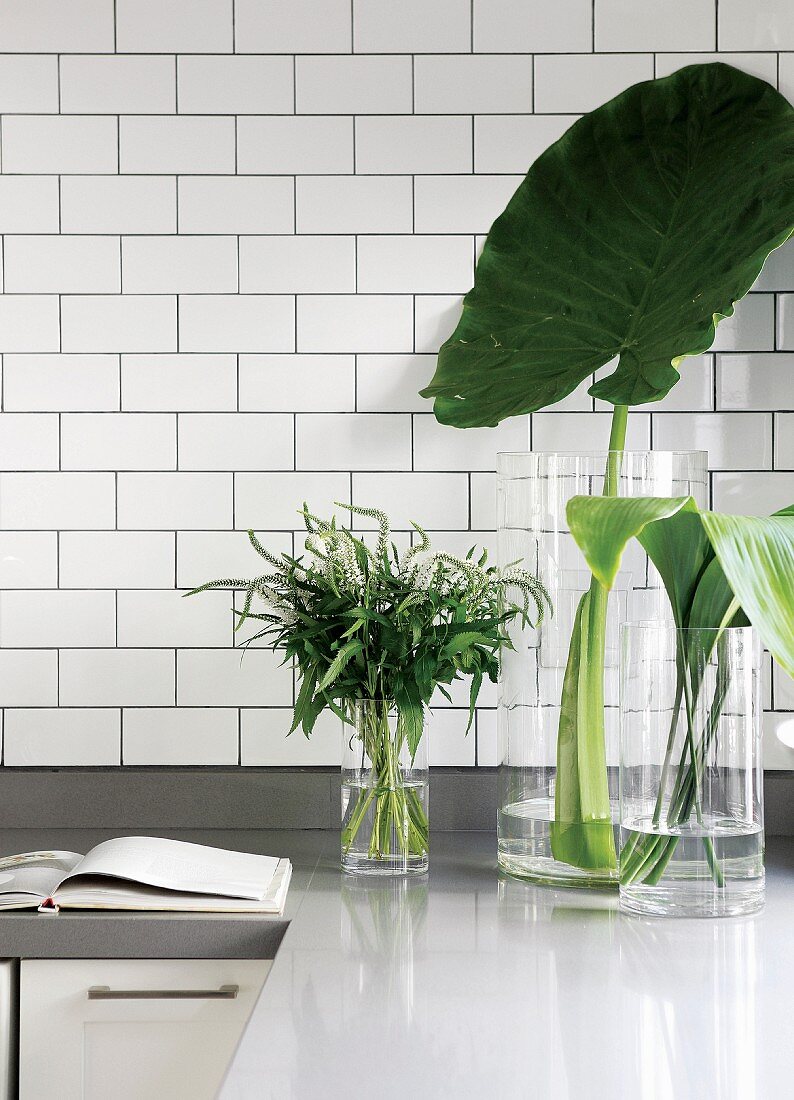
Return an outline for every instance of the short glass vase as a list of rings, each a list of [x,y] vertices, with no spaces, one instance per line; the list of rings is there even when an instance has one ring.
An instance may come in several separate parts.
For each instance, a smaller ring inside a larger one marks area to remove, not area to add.
[[[620,837],[620,909],[629,912],[654,916],[713,917],[752,913],[764,905],[763,780],[761,750],[760,649],[752,628],[680,629],[666,623],[625,623],[622,633],[621,680]]]
[[[342,829],[341,836],[341,870],[351,874],[390,875],[418,874],[427,871],[429,850],[427,732],[425,727],[413,754],[397,708],[390,700],[364,699],[355,704],[353,725],[344,724],[341,787]]]

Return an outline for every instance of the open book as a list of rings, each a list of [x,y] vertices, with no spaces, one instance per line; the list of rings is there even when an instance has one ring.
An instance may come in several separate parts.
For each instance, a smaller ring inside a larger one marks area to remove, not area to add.
[[[59,908],[279,914],[283,909],[292,869],[289,860],[243,853],[172,840],[147,837],[122,837],[100,843],[84,856],[59,850],[0,857],[0,909],[38,908],[42,912],[57,912]]]

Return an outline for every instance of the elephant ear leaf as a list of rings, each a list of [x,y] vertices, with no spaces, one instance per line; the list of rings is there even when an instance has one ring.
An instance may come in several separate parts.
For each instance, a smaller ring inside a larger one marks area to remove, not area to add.
[[[702,515],[702,521],[727,580],[744,612],[775,659],[790,676],[794,676],[794,507],[789,507],[776,515],[766,518],[707,513]]]
[[[435,376],[422,395],[434,398],[437,419],[461,427],[495,425],[506,417],[536,411],[562,399],[596,370],[617,357],[617,368],[590,388],[590,393],[613,404],[632,405],[661,399],[678,380],[680,360],[710,348],[717,323],[752,286],[768,254],[787,239],[794,224],[794,185],[791,166],[794,147],[794,109],[770,84],[721,63],[688,66],[668,77],[635,85],[581,119],[537,159],[488,235],[458,326],[440,350]]]

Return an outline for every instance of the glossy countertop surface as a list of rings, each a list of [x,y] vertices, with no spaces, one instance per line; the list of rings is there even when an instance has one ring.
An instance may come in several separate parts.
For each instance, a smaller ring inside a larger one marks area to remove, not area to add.
[[[569,1098],[579,1100],[762,1100],[794,1095],[794,841],[772,840],[767,860],[767,901],[764,911],[751,917],[715,920],[641,918],[619,914],[614,895],[537,887],[498,875],[493,836],[483,834],[434,835],[431,869],[426,878],[391,880],[358,879],[341,875],[335,863],[337,838],[329,834],[226,1077],[223,1100],[309,1100],[364,1096],[386,1098]]]

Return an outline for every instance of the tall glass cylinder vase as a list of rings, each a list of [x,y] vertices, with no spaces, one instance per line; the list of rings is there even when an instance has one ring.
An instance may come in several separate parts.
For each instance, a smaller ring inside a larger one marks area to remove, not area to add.
[[[620,906],[627,911],[649,915],[724,916],[754,912],[763,905],[764,889],[761,741],[760,647],[752,628],[682,629],[662,623],[631,623],[624,625],[621,670],[620,853]]]
[[[407,731],[393,702],[376,699],[362,699],[355,704],[354,723],[343,726],[341,866],[344,871],[353,874],[397,875],[427,871],[429,846],[427,730],[423,731],[418,743],[412,750]]]
[[[503,650],[499,686],[498,723],[501,761],[498,800],[498,860],[504,870],[536,881],[573,886],[617,886],[619,718],[618,680],[621,624],[630,619],[669,620],[669,603],[655,568],[637,543],[629,544],[616,585],[609,594],[593,582],[584,559],[566,524],[566,505],[573,495],[660,496],[693,496],[700,507],[707,504],[707,457],[705,452],[604,452],[503,453],[498,459],[498,551],[501,566],[518,561],[536,573],[548,589],[553,610],[537,629],[514,623],[510,631],[513,648]]]

